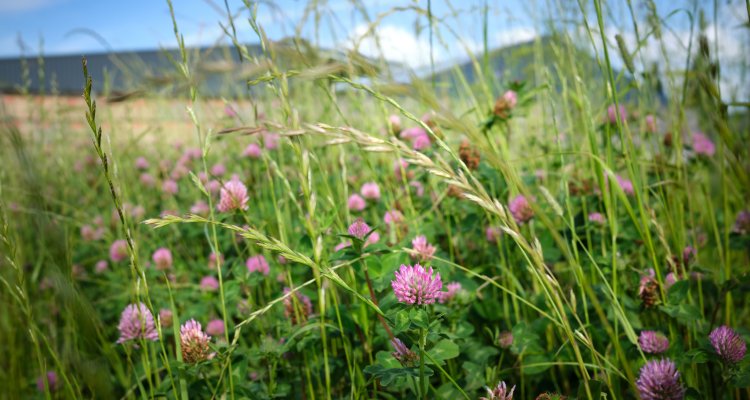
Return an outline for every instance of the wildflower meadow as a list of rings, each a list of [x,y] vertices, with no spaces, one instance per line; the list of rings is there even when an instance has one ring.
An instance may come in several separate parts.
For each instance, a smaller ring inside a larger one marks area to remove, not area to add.
[[[109,55],[123,69],[101,71],[89,53],[78,54],[69,76],[50,73],[56,58],[27,53],[18,59],[23,72],[19,85],[2,95],[0,126],[0,399],[643,399],[750,399],[750,174],[750,57],[750,4],[746,1],[531,1],[507,12],[505,2],[366,1],[211,1],[218,40],[210,46],[194,46],[185,30],[189,2],[165,1],[159,18],[173,36],[159,45],[169,62],[158,66]],[[533,35],[516,40],[505,13],[527,14]],[[416,38],[414,50],[394,59],[388,50],[410,44],[387,35],[396,28]],[[278,13],[292,29],[282,38],[271,35]],[[338,17],[359,21],[356,35],[347,33]],[[72,78],[81,90],[65,94],[61,85]],[[325,44],[330,32],[340,32],[342,39]]]

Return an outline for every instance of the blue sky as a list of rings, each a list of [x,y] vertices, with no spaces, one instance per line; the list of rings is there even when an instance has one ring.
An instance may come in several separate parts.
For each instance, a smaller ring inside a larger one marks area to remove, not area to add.
[[[45,54],[87,54],[110,50],[132,50],[176,47],[166,0],[133,0],[123,1],[101,0],[0,0],[0,57],[15,57],[19,55],[18,36],[22,38],[27,47],[27,54],[37,54],[41,38]],[[355,0],[318,0],[322,11],[319,31],[314,30],[313,14],[304,19],[302,35],[326,47],[352,47],[355,40],[367,31],[363,10],[372,19],[399,6],[402,10],[388,13],[378,26],[379,49],[371,35],[359,41],[359,50],[368,56],[380,56],[420,69],[429,64],[430,52],[425,18],[414,11],[415,7],[426,8],[427,0],[358,0],[356,4],[365,4],[359,11],[353,5]],[[580,11],[575,0],[487,0],[490,10],[489,43],[494,47],[526,41],[543,31],[546,21],[541,18],[559,18],[558,25],[570,14],[579,19],[570,22],[568,29],[580,29]],[[466,57],[466,50],[479,51],[482,46],[482,9],[486,0],[433,0],[433,13],[459,37],[460,41],[445,29],[439,29],[443,36],[435,39],[433,55],[437,64],[446,63]],[[210,45],[221,39],[222,33],[218,23],[227,21],[223,0],[173,0],[179,27],[188,45]],[[740,60],[745,66],[735,67],[735,74],[726,76],[736,81],[750,63],[748,48],[748,30],[737,27],[747,15],[744,0],[720,0],[719,24],[709,26],[710,38],[714,38],[714,26],[719,38],[720,58],[731,69],[731,63]],[[292,35],[305,14],[308,0],[267,0],[258,7],[258,20],[270,39],[278,39]],[[612,41],[616,33],[621,33],[632,48],[636,48],[626,0],[605,1],[607,12],[607,37]],[[689,34],[686,13],[680,12],[667,19],[671,29],[665,40],[669,52],[684,59]],[[656,0],[658,12],[663,18],[678,8],[689,9],[693,7],[693,0]],[[244,9],[236,22],[240,40],[250,43],[258,41],[247,22],[248,12]],[[654,62],[662,58],[659,47],[653,40],[643,51],[644,56]],[[643,31],[646,27],[644,0],[632,0]],[[697,0],[700,7],[706,10],[711,23],[713,1]],[[230,9],[235,13],[243,7],[242,0],[229,0]],[[585,1],[591,23],[594,19],[592,1]],[[546,7],[564,7],[567,12],[551,11]]]
[[[19,34],[33,54],[38,51],[40,39],[44,38],[44,53],[49,54],[75,54],[107,50],[107,46],[116,50],[125,50],[173,47],[175,43],[166,0],[135,0],[123,1],[101,0],[0,0],[0,57],[17,56],[19,52],[18,40]],[[538,15],[546,1],[495,0],[489,2],[492,24],[491,41],[495,44],[525,40],[540,22],[532,19],[529,15]],[[211,44],[220,36],[219,21],[226,21],[223,0],[173,0],[179,26],[189,44]],[[336,46],[362,28],[363,20],[360,12],[355,10],[351,0],[319,1],[327,6],[319,36],[321,44]],[[482,25],[480,9],[485,4],[484,0],[456,0],[450,1],[434,0],[433,11],[436,16],[447,16],[455,9],[459,17],[448,17],[446,21],[466,40],[475,45],[482,42]],[[303,16],[307,0],[282,0],[263,3],[259,5],[259,20],[270,38],[277,39],[293,33],[294,26]],[[385,35],[395,38],[403,30],[413,34],[417,15],[413,10],[393,13],[384,20]],[[394,0],[364,0],[365,10],[372,18],[396,6],[416,5],[426,8],[426,1]],[[244,19],[238,22],[243,40],[255,41],[255,37]],[[308,18],[304,35],[310,37],[314,36],[312,18]],[[415,45],[408,36],[397,44],[408,48]],[[230,0],[230,9],[237,11],[243,4],[238,0]],[[615,14],[620,14],[625,10],[616,4],[612,6]],[[453,38],[447,37],[448,47],[454,47]],[[97,40],[91,33],[95,33],[104,40]]]

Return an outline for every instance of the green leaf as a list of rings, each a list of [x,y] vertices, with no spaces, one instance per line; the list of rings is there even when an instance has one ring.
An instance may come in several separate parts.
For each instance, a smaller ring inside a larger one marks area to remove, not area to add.
[[[425,329],[429,328],[429,318],[426,311],[420,308],[412,308],[409,312],[409,318],[412,324],[417,327]]]
[[[377,279],[383,276],[383,267],[380,261],[377,257],[369,257],[365,260],[368,270],[369,274],[372,279]]]
[[[540,337],[529,325],[524,322],[520,322],[513,328],[512,332],[514,340],[511,346],[511,352],[516,355],[542,352],[542,348],[540,344]]]
[[[694,322],[700,319],[700,311],[695,305],[689,304],[681,304],[677,305],[673,304],[669,304],[658,307],[659,309],[668,315],[674,318],[679,322],[684,325]]]
[[[731,380],[731,385],[737,388],[745,388],[750,387],[750,371],[746,370],[733,377]]]
[[[541,373],[545,371],[550,368],[553,364],[549,358],[545,355],[541,354],[535,354],[528,356],[523,359],[523,375],[533,375]]]
[[[482,366],[478,364],[473,362],[467,361],[462,364],[463,369],[466,382],[463,388],[465,391],[475,390],[484,386],[484,370]]]
[[[407,330],[409,327],[410,322],[409,317],[409,313],[405,310],[401,310],[396,314],[395,319],[394,334],[398,334]]]
[[[383,386],[387,386],[394,382],[397,378],[419,377],[420,373],[419,368],[414,367],[410,368],[388,368],[378,364],[370,365],[362,369],[365,374],[372,375],[374,379],[379,379]],[[431,369],[425,367],[425,377],[432,376],[433,372]]]
[[[432,349],[428,350],[429,355],[436,361],[442,361],[450,359],[457,357],[460,353],[459,346],[452,341],[448,340],[440,340]]]
[[[458,325],[456,329],[455,336],[459,338],[467,338],[471,336],[474,332],[474,326],[469,323],[465,321],[461,321]]]
[[[669,288],[667,296],[669,303],[677,305],[683,302],[686,298],[688,293],[690,281],[686,280],[681,280],[676,282]]]
[[[457,399],[462,398],[461,394],[455,387],[452,383],[449,382],[442,385],[437,389],[436,394],[436,398],[439,399],[453,400]]]
[[[683,357],[686,363],[693,364],[699,364],[707,362],[709,358],[705,350],[700,348],[696,348],[684,353]]]

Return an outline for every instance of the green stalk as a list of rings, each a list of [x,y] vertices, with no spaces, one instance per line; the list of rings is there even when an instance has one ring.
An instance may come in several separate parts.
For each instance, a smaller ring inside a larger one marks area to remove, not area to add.
[[[423,400],[427,400],[428,388],[427,382],[425,378],[425,373],[424,369],[425,361],[425,353],[426,331],[424,328],[420,328],[419,335],[420,362],[419,370],[420,378],[420,386],[421,396]]]

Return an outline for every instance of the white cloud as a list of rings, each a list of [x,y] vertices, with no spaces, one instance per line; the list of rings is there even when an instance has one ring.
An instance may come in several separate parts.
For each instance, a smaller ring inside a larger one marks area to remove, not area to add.
[[[352,49],[358,45],[358,50],[363,54],[370,57],[382,57],[389,61],[402,63],[412,68],[417,69],[430,65],[430,48],[429,39],[426,33],[418,37],[413,32],[398,26],[388,25],[381,25],[371,32],[367,32],[367,26],[359,25],[354,30],[346,44],[347,48]],[[448,42],[443,44],[435,38],[432,55],[436,65],[469,58],[467,52],[480,53],[483,49],[483,43],[469,38],[462,38],[462,45],[458,40],[452,39]],[[528,27],[516,27],[494,33],[489,42],[490,50],[525,42],[536,37],[535,29]],[[375,38],[379,39],[379,48]],[[447,41],[450,39],[442,38]]]
[[[425,35],[418,37],[412,32],[403,28],[391,25],[380,25],[369,33],[366,25],[360,25],[355,28],[348,41],[345,45],[350,49],[356,49],[365,56],[378,58],[382,57],[389,61],[402,63],[412,68],[418,68],[430,65],[430,47],[429,40]],[[435,63],[442,61],[445,53],[435,44],[432,53]]]
[[[46,8],[61,2],[63,0],[0,0],[0,12],[5,13],[15,13],[26,12]]]
[[[726,7],[720,11],[719,25],[707,24],[706,33],[710,47],[712,60],[718,59],[721,66],[720,90],[725,101],[733,99],[744,101],[750,100],[750,86],[747,81],[748,77],[745,72],[750,64],[750,36],[744,28],[739,27],[743,21],[737,15],[733,7]],[[681,27],[668,30],[664,29],[661,43],[653,36],[648,38],[646,42],[638,51],[633,61],[637,71],[642,73],[643,63],[648,68],[655,63],[659,66],[660,72],[664,74],[670,71],[677,87],[681,87],[682,71],[686,64],[690,39],[690,27]],[[605,35],[610,42],[609,53],[614,68],[622,70],[625,66],[615,41],[615,36],[620,33],[631,54],[636,50],[637,43],[635,35],[631,30],[621,31],[613,27],[606,28]],[[591,43],[583,28],[579,28],[579,37],[585,39],[578,42],[582,49],[591,49]],[[698,32],[694,31],[691,61],[698,55]],[[602,57],[600,37],[594,32],[595,51]],[[718,53],[715,50],[718,43]]]
[[[493,43],[494,47],[502,47],[509,46],[525,42],[534,39],[537,35],[536,31],[530,27],[515,27],[507,30],[497,32],[493,35],[494,41]]]

